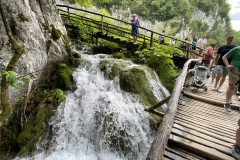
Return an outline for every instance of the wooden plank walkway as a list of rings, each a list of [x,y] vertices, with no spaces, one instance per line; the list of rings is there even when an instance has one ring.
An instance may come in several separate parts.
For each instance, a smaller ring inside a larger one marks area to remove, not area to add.
[[[200,89],[197,93],[193,93],[190,91],[194,88],[190,87],[184,89],[185,94],[181,95],[178,105],[177,112],[175,116],[173,126],[168,140],[168,144],[165,148],[164,155],[162,159],[170,160],[184,160],[188,159],[199,160],[205,159],[222,160],[234,160],[231,153],[231,148],[233,143],[235,143],[235,132],[238,127],[237,123],[240,116],[239,108],[240,106],[237,96],[233,95],[233,105],[236,107],[229,113],[224,110],[223,106],[217,105],[212,104],[200,99],[209,99],[213,101],[217,101],[223,104],[225,103],[225,99],[226,91],[228,84],[228,78],[224,83],[222,88],[223,92],[221,93],[212,90],[214,84],[207,83],[208,91],[206,92]],[[193,98],[189,98],[188,94],[192,94],[198,97],[198,100]]]

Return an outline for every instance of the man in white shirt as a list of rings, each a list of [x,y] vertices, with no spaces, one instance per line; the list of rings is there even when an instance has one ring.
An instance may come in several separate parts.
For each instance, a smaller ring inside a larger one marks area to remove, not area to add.
[[[203,35],[202,38],[199,39],[197,45],[197,47],[201,48],[199,50],[199,54],[201,55],[203,51],[206,47],[207,44],[206,35]]]

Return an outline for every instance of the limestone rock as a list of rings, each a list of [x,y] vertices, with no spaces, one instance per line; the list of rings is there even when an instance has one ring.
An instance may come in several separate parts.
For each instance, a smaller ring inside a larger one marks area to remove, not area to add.
[[[8,1],[2,1],[6,15],[12,31],[14,37],[20,45],[24,48],[25,52],[19,60],[16,67],[14,71],[18,77],[34,72],[36,73],[31,74],[31,79],[35,82],[40,78],[42,71],[38,72],[35,72],[44,69],[47,65],[55,61],[58,61],[64,58],[67,54],[63,41],[62,37],[57,40],[53,41],[51,37],[51,29],[50,25],[54,25],[56,29],[61,31],[62,35],[66,34],[66,30],[64,25],[59,14],[54,0],[25,0],[21,1],[17,0],[12,0]],[[7,37],[3,22],[0,15],[0,71],[5,70],[7,65],[12,57],[13,53]],[[27,91],[27,85],[22,85],[18,88],[14,88],[10,87],[10,94],[11,102],[14,103],[19,97],[21,95]]]

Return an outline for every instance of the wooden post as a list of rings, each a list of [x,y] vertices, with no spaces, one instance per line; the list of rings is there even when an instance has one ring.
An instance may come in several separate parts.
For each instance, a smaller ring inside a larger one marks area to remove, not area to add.
[[[70,15],[70,10],[68,6],[67,9],[68,14],[67,18],[69,21]]]
[[[154,46],[153,45],[153,32],[151,32],[151,36],[150,47]]]
[[[106,33],[108,36],[108,25],[107,23],[107,28],[106,29],[107,33]]]
[[[101,16],[101,31],[103,35],[103,16]]]
[[[187,47],[187,60],[189,57],[189,45],[187,44],[186,43]]]

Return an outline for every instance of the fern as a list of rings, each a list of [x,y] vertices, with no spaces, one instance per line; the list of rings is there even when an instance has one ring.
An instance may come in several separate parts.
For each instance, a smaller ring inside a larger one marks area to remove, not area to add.
[[[56,92],[56,98],[58,99],[58,103],[59,101],[60,103],[65,101],[66,100],[66,96],[61,89],[57,89]]]
[[[23,78],[23,82],[28,83],[30,82],[30,76],[28,75]]]

